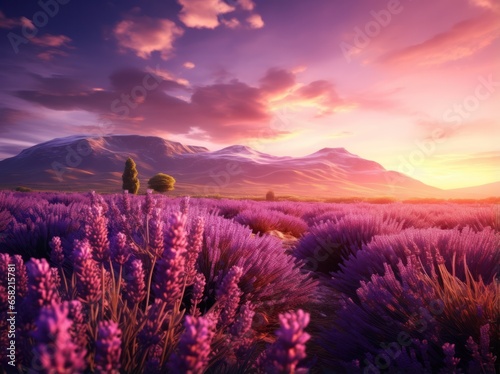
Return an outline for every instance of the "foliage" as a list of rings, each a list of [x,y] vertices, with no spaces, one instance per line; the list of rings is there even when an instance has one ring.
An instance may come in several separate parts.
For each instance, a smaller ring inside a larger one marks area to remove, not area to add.
[[[174,187],[176,180],[171,176],[166,174],[160,173],[157,174],[148,180],[148,187],[158,192],[166,192],[174,189]]]
[[[33,190],[31,188],[23,186],[19,186],[15,188],[15,191],[22,192],[32,192]]]
[[[132,194],[137,194],[140,187],[140,183],[138,178],[138,172],[136,168],[136,165],[133,159],[129,157],[126,161],[124,171],[122,175],[122,179],[123,183],[122,186],[122,190],[125,190]]]
[[[273,191],[271,190],[266,193],[266,201],[274,201],[275,199],[275,195]]]

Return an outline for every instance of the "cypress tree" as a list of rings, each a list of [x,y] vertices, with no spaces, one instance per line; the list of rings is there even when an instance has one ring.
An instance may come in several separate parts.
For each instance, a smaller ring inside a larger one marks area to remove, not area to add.
[[[138,173],[135,162],[129,157],[126,161],[124,171],[122,177],[123,184],[121,189],[129,191],[129,193],[135,194],[139,191],[140,183],[138,177],[137,179]]]

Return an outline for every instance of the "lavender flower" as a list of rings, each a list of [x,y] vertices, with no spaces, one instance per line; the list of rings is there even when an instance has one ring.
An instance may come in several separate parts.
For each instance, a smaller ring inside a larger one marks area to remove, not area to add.
[[[230,351],[235,352],[237,357],[246,357],[253,342],[254,335],[252,329],[253,318],[255,314],[254,307],[250,302],[247,302],[241,306],[238,314],[234,322],[229,331],[231,336],[230,339]]]
[[[268,348],[262,361],[264,372],[269,373],[295,373],[298,365],[302,360],[306,358],[306,348],[305,344],[311,336],[303,330],[309,325],[310,315],[302,310],[296,312],[286,313],[279,316],[280,322],[280,328],[276,331],[277,341]]]
[[[182,289],[184,281],[185,261],[185,255],[187,243],[185,229],[186,217],[179,213],[175,213],[170,220],[170,225],[166,234],[165,247],[162,257],[157,263],[156,268],[155,281],[153,285],[153,290],[156,296],[167,303],[167,310],[172,309],[176,301],[180,299],[182,295]]]
[[[96,373],[101,373],[118,374],[120,373],[121,339],[122,333],[116,322],[110,321],[101,321],[98,326],[98,330],[96,343],[96,353],[95,357]]]
[[[145,199],[145,203],[143,206],[143,211],[144,215],[148,216],[152,213],[153,209],[156,204],[156,201],[152,198],[152,194],[153,190],[149,189],[148,188]]]
[[[57,292],[56,285],[54,280],[52,271],[48,263],[45,259],[32,259],[27,263],[28,279],[28,298],[31,304],[37,309],[42,307],[51,305],[52,301],[59,302],[59,295]]]
[[[57,304],[55,301],[51,306],[43,308],[36,322],[37,329],[33,332],[35,358],[31,373],[62,374],[69,374],[80,373],[84,371],[86,367],[85,358],[86,352],[85,348],[77,346],[73,340],[69,332],[72,324],[68,316],[68,308],[66,304]]]
[[[161,341],[162,333],[160,330],[164,320],[166,318],[166,314],[162,313],[164,309],[164,303],[162,300],[156,299],[154,303],[148,307],[147,311],[146,316],[144,316],[140,323],[143,326],[137,337],[139,344],[143,351],[147,351],[150,347],[157,344]]]
[[[191,284],[196,273],[195,265],[202,248],[203,244],[203,240],[204,226],[205,221],[203,217],[197,217],[193,231],[191,233],[187,253],[186,266],[186,270],[187,284]]]
[[[16,297],[22,298],[27,295],[28,289],[28,279],[27,270],[21,255],[15,255],[10,259],[15,266],[16,291]]]
[[[200,310],[196,307],[202,302],[204,290],[206,285],[206,280],[204,275],[198,272],[194,277],[194,281],[192,294],[191,299],[191,307],[190,314],[196,317],[200,315]]]
[[[128,190],[124,190],[122,196],[122,212],[126,214],[128,214],[130,211],[130,197],[129,192]]]
[[[460,361],[460,359],[454,357],[455,353],[455,344],[445,343],[442,347],[443,351],[445,355],[444,361],[447,372],[452,373],[456,373],[456,369],[458,364]]]
[[[90,208],[88,214],[87,222],[85,226],[85,235],[92,249],[95,260],[99,262],[105,262],[109,260],[109,247],[107,223],[107,219],[103,215],[103,207],[95,205]]]
[[[181,199],[180,206],[180,211],[182,215],[187,216],[189,211],[189,204],[190,198],[189,196],[185,196],[185,197]]]
[[[161,366],[161,357],[163,350],[161,345],[157,344],[150,348],[148,353],[148,357],[145,364],[144,373],[153,374],[159,374],[163,373]]]
[[[203,317],[195,317],[187,315],[185,321],[185,330],[180,339],[177,352],[172,355],[169,362],[169,366],[172,372],[198,374],[202,374],[209,362],[209,357],[211,350],[210,346],[213,338],[213,324],[207,319]]]
[[[69,331],[71,335],[74,342],[80,347],[84,347],[88,344],[87,329],[87,324],[86,317],[83,311],[83,306],[81,302],[77,300],[73,300],[66,302],[68,309],[68,316],[72,321],[72,325]]]
[[[52,250],[50,256],[51,262],[56,265],[61,266],[63,266],[62,265],[64,261],[64,252],[62,247],[61,240],[59,237],[55,236],[51,240],[49,244]]]
[[[127,243],[127,239],[125,234],[119,232],[113,239],[111,244],[111,252],[112,260],[119,265],[123,265],[127,262],[129,258],[131,253],[130,248]]]
[[[161,215],[161,209],[155,209],[153,212],[153,216],[151,221],[149,223],[149,247],[151,252],[157,256],[161,256],[164,250],[164,224]]]
[[[230,330],[231,335],[236,338],[242,338],[251,330],[253,318],[255,314],[254,308],[250,302],[246,302],[245,304],[240,307],[240,310],[236,319]]]
[[[221,313],[219,323],[230,324],[234,321],[234,318],[239,305],[240,300],[242,293],[238,286],[238,285],[243,273],[243,268],[234,265],[229,271],[227,275],[225,276],[216,292],[216,298],[219,303],[221,309]]]
[[[8,268],[9,263],[10,265],[10,255],[6,253],[0,253],[0,283],[1,285],[5,285],[7,280]]]
[[[96,303],[101,297],[101,277],[96,263],[92,258],[92,252],[88,241],[86,240],[81,241],[75,240],[74,259],[74,268],[77,278],[77,288],[80,299],[88,303]]]
[[[133,260],[128,270],[129,272],[128,280],[126,286],[126,290],[125,297],[130,303],[134,304],[138,304],[143,300],[146,295],[145,276],[142,261],[138,259]]]

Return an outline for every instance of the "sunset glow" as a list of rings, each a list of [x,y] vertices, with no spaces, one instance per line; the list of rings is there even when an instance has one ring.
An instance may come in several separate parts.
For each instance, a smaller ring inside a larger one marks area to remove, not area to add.
[[[481,185],[500,181],[500,5],[497,0],[389,1],[356,1],[198,0],[156,1],[145,2],[122,1],[52,2],[44,9],[38,2],[0,4],[0,65],[0,159],[14,156],[29,146],[55,138],[77,134],[129,134],[154,135],[215,150],[234,144],[247,145],[256,150],[278,156],[304,156],[326,147],[338,147],[433,186],[445,189]]]

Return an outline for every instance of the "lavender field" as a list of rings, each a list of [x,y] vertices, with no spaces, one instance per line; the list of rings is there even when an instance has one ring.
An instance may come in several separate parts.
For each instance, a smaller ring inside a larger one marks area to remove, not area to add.
[[[150,193],[145,196],[82,194],[1,192],[0,197],[0,331],[4,332],[0,339],[2,365],[6,372],[57,373],[385,373],[494,373],[500,347],[498,273],[500,260],[498,207],[491,205],[418,204],[337,204],[172,198]]]

